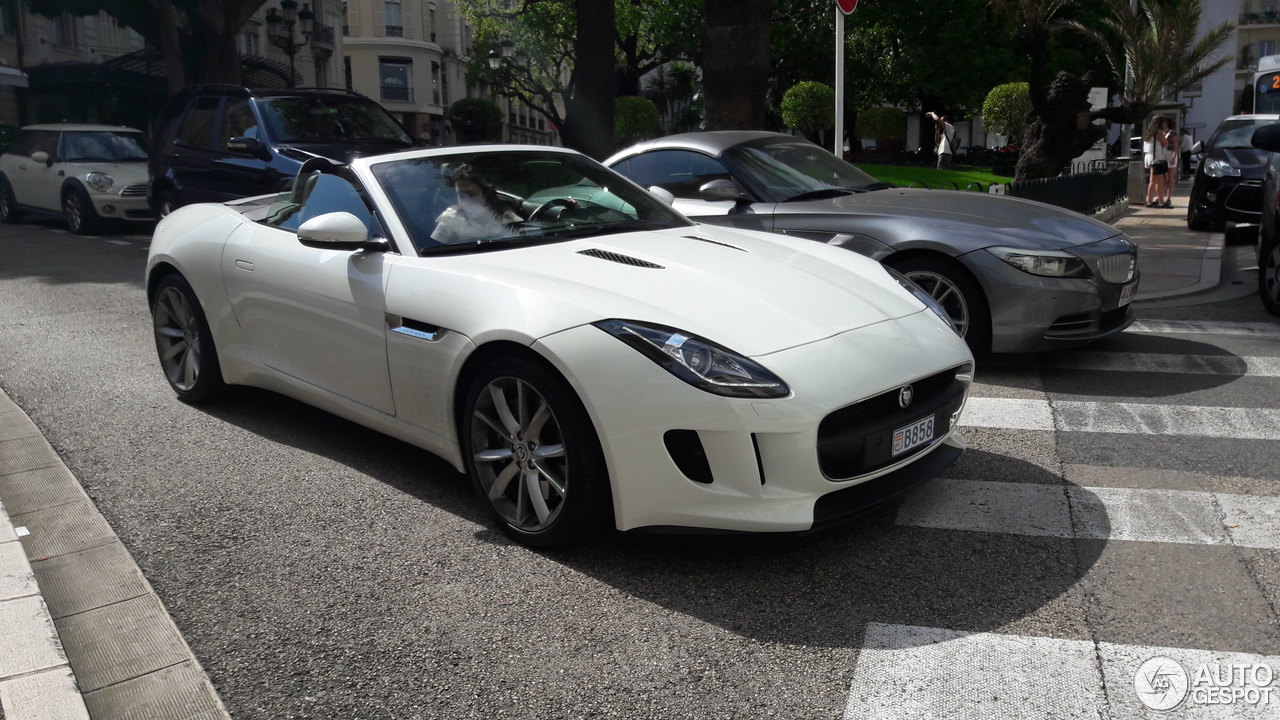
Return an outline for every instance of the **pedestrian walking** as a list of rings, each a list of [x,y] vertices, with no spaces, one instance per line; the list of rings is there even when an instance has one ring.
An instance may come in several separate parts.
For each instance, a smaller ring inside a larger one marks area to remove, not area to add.
[[[1194,141],[1193,137],[1188,129],[1183,127],[1180,137],[1180,152],[1181,156],[1179,166],[1182,178],[1187,179],[1192,176],[1191,161],[1192,148]]]
[[[935,123],[935,151],[937,155],[937,169],[946,169],[951,167],[956,146],[956,138],[954,126],[948,122],[946,117],[932,112],[926,114]]]
[[[1146,203],[1147,207],[1165,207],[1163,199],[1166,193],[1169,175],[1169,157],[1166,136],[1171,124],[1169,118],[1158,114],[1150,122],[1143,136],[1144,167],[1148,169],[1149,175]],[[1167,207],[1172,207],[1171,202]]]

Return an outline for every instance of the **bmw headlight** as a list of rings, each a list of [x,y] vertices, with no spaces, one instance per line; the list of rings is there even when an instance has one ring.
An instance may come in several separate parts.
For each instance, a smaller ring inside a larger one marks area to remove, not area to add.
[[[110,175],[100,172],[89,172],[85,178],[85,182],[89,187],[98,192],[108,192],[113,185],[113,179]]]
[[[668,327],[627,320],[611,319],[595,322],[595,326],[623,341],[680,379],[700,389],[713,394],[731,397],[767,398],[786,397],[790,391],[783,381],[758,363],[711,342]]]
[[[1210,159],[1205,162],[1205,174],[1211,177],[1238,176],[1242,175],[1240,169],[1221,159]]]
[[[934,313],[946,324],[954,330],[956,329],[954,323],[940,303],[925,291],[909,279],[894,269],[883,266],[888,273],[905,289]]]
[[[1006,247],[992,247],[985,250],[1012,266],[1024,272],[1040,276],[1062,278],[1082,278],[1090,276],[1089,268],[1080,258],[1065,251],[1053,250],[1029,250]]]

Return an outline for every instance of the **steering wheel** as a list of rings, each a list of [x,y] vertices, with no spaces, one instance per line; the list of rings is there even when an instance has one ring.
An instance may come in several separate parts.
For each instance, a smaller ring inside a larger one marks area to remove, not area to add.
[[[537,220],[543,215],[548,213],[551,209],[557,207],[570,208],[574,208],[578,207],[578,203],[575,199],[569,198],[553,198],[540,205],[529,214],[528,221]],[[558,215],[554,219],[558,219]]]

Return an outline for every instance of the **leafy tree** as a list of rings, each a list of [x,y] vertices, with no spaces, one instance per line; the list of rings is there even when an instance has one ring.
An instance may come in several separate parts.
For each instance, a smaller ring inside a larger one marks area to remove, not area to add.
[[[662,133],[662,127],[658,111],[653,102],[642,97],[626,96],[615,99],[615,116],[614,137],[618,148],[626,147],[639,141],[656,137]]]
[[[898,150],[904,146],[906,137],[906,114],[898,108],[880,106],[868,108],[860,111],[857,116],[855,136],[859,138],[875,138],[878,149],[889,150]]]
[[[481,98],[463,98],[452,103],[447,112],[447,117],[460,141],[464,143],[495,141],[500,140],[503,116],[500,108],[490,100]]]
[[[981,112],[983,124],[993,131],[1006,137],[1010,145],[1020,145],[1028,114],[1031,110],[1029,91],[1029,84],[1024,81],[999,85],[992,89],[983,104]]]
[[[706,126],[708,130],[739,129],[759,129],[765,126],[769,69],[769,35],[772,0],[705,0],[706,27],[703,39],[702,63]]]
[[[835,96],[834,91],[830,86],[814,81],[805,81],[796,84],[785,93],[781,103],[782,118],[786,125],[800,130],[808,137],[813,140],[817,134],[834,127],[834,112]]]
[[[691,131],[697,127],[700,117],[699,107],[697,102],[698,90],[698,71],[693,65],[682,62],[673,62],[668,65],[659,67],[646,85],[644,91],[644,96],[653,102],[660,114],[665,132],[673,133]]]
[[[139,33],[149,45],[159,49],[165,59],[169,90],[173,93],[189,84],[197,82],[222,83],[239,83],[241,78],[239,54],[236,45],[236,34],[267,0],[2,0],[7,7],[20,3],[34,13],[55,18],[65,12],[77,15],[93,15],[103,11],[122,24]]]

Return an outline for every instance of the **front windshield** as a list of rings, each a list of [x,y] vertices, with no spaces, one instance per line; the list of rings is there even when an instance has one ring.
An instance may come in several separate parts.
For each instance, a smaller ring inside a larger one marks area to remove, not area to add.
[[[63,162],[146,162],[147,154],[141,145],[142,134],[137,132],[118,131],[69,131],[63,133],[62,158]]]
[[[1253,148],[1251,141],[1254,132],[1257,128],[1273,124],[1275,120],[1252,119],[1248,120],[1228,121],[1222,124],[1209,142],[1209,149],[1234,148]]]
[[[362,98],[339,95],[310,95],[269,98],[261,103],[260,108],[271,138],[281,143],[383,142],[411,147],[413,141],[381,106]]]
[[[784,200],[816,196],[828,191],[858,192],[886,187],[873,177],[815,145],[797,140],[768,140],[736,146],[725,152],[724,159],[736,167],[736,174],[764,196]]]
[[[691,224],[663,202],[585,156],[560,152],[515,151],[463,152],[374,163],[371,169],[421,254],[465,251],[487,247],[535,244],[552,240],[641,230],[685,226]]]

